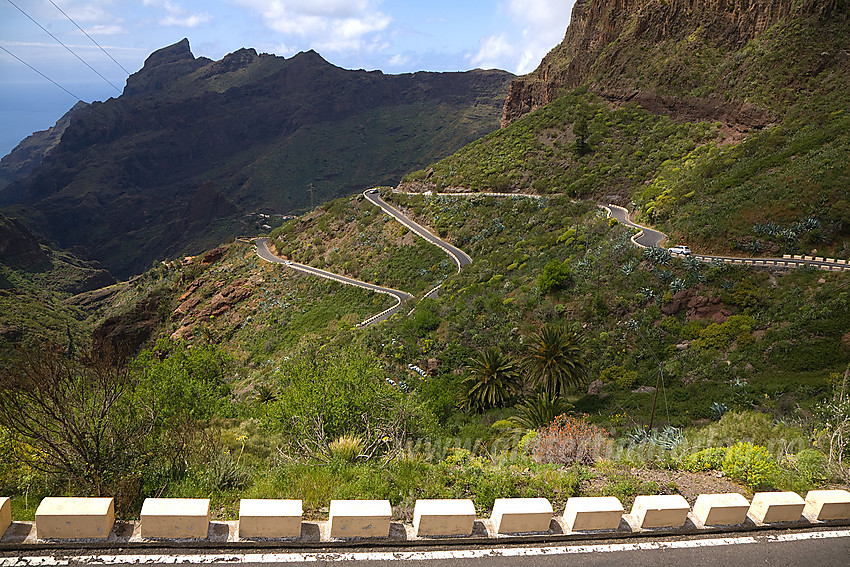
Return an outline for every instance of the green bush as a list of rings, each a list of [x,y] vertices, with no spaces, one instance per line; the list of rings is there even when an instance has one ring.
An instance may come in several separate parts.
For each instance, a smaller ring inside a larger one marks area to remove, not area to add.
[[[727,447],[710,447],[684,457],[682,461],[682,468],[687,471],[694,472],[710,470],[720,470],[727,453]]]
[[[788,459],[786,465],[799,490],[807,490],[821,486],[826,483],[828,479],[827,468],[827,459],[825,454],[816,449],[804,449]]]
[[[723,460],[722,470],[729,478],[741,482],[754,489],[771,487],[776,485],[780,471],[778,466],[765,447],[746,442],[739,442],[728,449]]]
[[[728,446],[741,441],[745,441],[783,451],[801,449],[808,446],[808,436],[798,428],[780,423],[774,424],[773,419],[766,414],[754,411],[728,411],[717,421],[690,435],[692,444],[701,447]]]
[[[548,293],[554,290],[566,288],[572,283],[572,275],[567,261],[561,262],[557,260],[553,260],[544,267],[543,271],[538,278],[538,287],[543,294]]]
[[[637,371],[631,370],[627,370],[621,366],[613,366],[603,370],[600,374],[600,380],[604,383],[611,382],[615,382],[619,388],[626,390],[630,390],[637,381],[638,375]]]

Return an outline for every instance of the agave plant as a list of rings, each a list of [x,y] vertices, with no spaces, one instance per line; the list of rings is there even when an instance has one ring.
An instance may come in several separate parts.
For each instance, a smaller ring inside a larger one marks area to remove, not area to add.
[[[643,257],[651,262],[655,264],[665,265],[669,264],[672,259],[672,255],[667,249],[655,246],[651,247],[643,248]]]
[[[554,398],[545,393],[539,393],[537,396],[526,400],[518,404],[515,408],[518,414],[507,419],[513,424],[518,427],[531,430],[539,429],[547,426],[554,421],[554,419],[560,415],[571,413],[574,406],[561,398]]]
[[[651,444],[669,450],[674,449],[684,442],[684,434],[682,429],[670,426],[666,426],[660,430],[653,429],[651,430],[638,428],[634,428],[625,434],[633,445]]]
[[[717,421],[728,411],[728,407],[723,403],[714,402],[710,407],[711,412],[713,420]]]

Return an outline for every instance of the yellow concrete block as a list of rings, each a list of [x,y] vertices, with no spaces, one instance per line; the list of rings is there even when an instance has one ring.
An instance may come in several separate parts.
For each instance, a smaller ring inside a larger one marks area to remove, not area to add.
[[[330,532],[330,538],[371,537],[388,537],[392,510],[389,500],[332,500],[329,509]]]
[[[239,516],[239,538],[295,538],[300,537],[303,509],[301,500],[251,499],[242,499],[240,503]]]
[[[631,515],[637,519],[639,527],[644,528],[680,527],[685,524],[690,507],[687,502],[682,496],[678,495],[652,495],[636,496],[632,510]]]
[[[108,538],[114,523],[114,498],[82,498],[60,497],[46,497],[41,502],[35,514],[37,538],[44,539]]]
[[[491,519],[497,533],[503,534],[510,533],[521,533],[548,532],[553,514],[553,509],[549,500],[545,498],[509,498],[495,500]]]
[[[740,494],[734,493],[726,494],[705,494],[699,495],[693,509],[693,513],[704,526],[717,525],[726,525],[741,524],[745,522],[750,505],[746,498]]]
[[[11,512],[10,497],[0,497],[0,539],[11,524]]]
[[[437,536],[472,535],[476,514],[473,502],[468,499],[425,499],[416,501],[413,522],[415,532],[417,536]]]
[[[754,495],[748,514],[760,522],[766,523],[799,521],[804,510],[805,500],[794,492],[762,492]]]
[[[209,515],[210,499],[152,498],[148,498],[144,501],[140,516],[141,524],[141,537],[146,538],[159,538],[182,539],[192,538],[203,539],[207,538],[209,527]]]
[[[807,493],[805,500],[805,506],[804,511],[805,515],[815,520],[829,520],[850,519],[850,492],[843,490],[812,490]]]
[[[571,531],[598,530],[610,530],[618,528],[624,512],[621,502],[615,497],[570,497],[567,502],[564,513],[564,520]]]

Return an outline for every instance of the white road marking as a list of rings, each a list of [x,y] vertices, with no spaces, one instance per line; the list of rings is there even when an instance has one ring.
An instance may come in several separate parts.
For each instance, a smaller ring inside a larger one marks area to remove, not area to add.
[[[842,538],[850,537],[850,529],[829,531],[716,538],[691,540],[559,546],[507,548],[503,549],[464,549],[433,551],[369,552],[332,552],[328,551],[300,553],[218,553],[186,555],[160,555],[145,554],[129,555],[27,556],[0,558],[0,567],[38,566],[53,567],[74,564],[94,565],[145,564],[161,564],[165,565],[186,564],[202,565],[217,564],[251,564],[350,561],[393,561],[448,560],[521,557],[657,550],[697,548],[766,543],[773,543]]]

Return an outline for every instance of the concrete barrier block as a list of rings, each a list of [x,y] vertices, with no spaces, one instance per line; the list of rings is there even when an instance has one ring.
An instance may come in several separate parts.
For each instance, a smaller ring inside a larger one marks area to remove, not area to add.
[[[813,261],[814,259],[814,257],[810,256],[803,256],[803,259],[809,261]]]
[[[36,537],[40,539],[103,539],[108,537],[114,524],[114,498],[82,498],[60,497],[46,497],[41,502],[35,514],[36,524]]]
[[[612,530],[618,528],[624,512],[621,502],[615,497],[573,497],[568,499],[563,517],[570,531],[601,530]]]
[[[472,535],[476,514],[473,502],[468,499],[425,499],[416,501],[413,522],[415,532],[417,536],[437,536]]]
[[[11,524],[11,510],[10,497],[0,497],[0,539]]]
[[[837,263],[840,264],[847,264],[847,261],[842,259],[843,260],[837,260]]]
[[[762,523],[790,522],[800,520],[806,502],[797,494],[793,492],[762,492],[754,495],[749,511],[750,516]]]
[[[826,257],[825,262],[830,263],[836,263],[836,259],[832,258],[827,258]]]
[[[788,259],[792,258],[792,256],[787,254],[783,254],[782,258],[784,259]]]
[[[142,538],[159,538],[186,539],[191,538],[206,539],[209,528],[209,515],[210,499],[155,498],[146,498],[140,514]]]
[[[793,255],[793,259],[797,259],[798,260],[803,259],[803,256],[799,255]]]
[[[750,504],[743,495],[735,493],[725,494],[705,494],[699,495],[693,509],[693,513],[704,526],[719,525],[730,525],[743,524],[746,520]]]
[[[300,537],[303,509],[301,500],[253,499],[241,499],[240,503],[239,516],[239,538],[295,538]]]
[[[822,257],[814,257],[815,262],[816,261],[823,262],[824,260],[824,258]]]
[[[808,492],[805,498],[805,503],[804,514],[808,517],[814,520],[837,520],[850,519],[850,493],[846,490],[813,490]]]
[[[640,528],[680,527],[685,525],[690,507],[684,497],[678,495],[652,495],[636,496],[631,514],[637,521]]]
[[[386,500],[331,500],[329,514],[331,538],[372,537],[388,537],[392,512],[390,502]]]
[[[508,498],[495,500],[491,518],[496,534],[518,533],[548,532],[553,514],[553,509],[549,500],[545,498]]]

